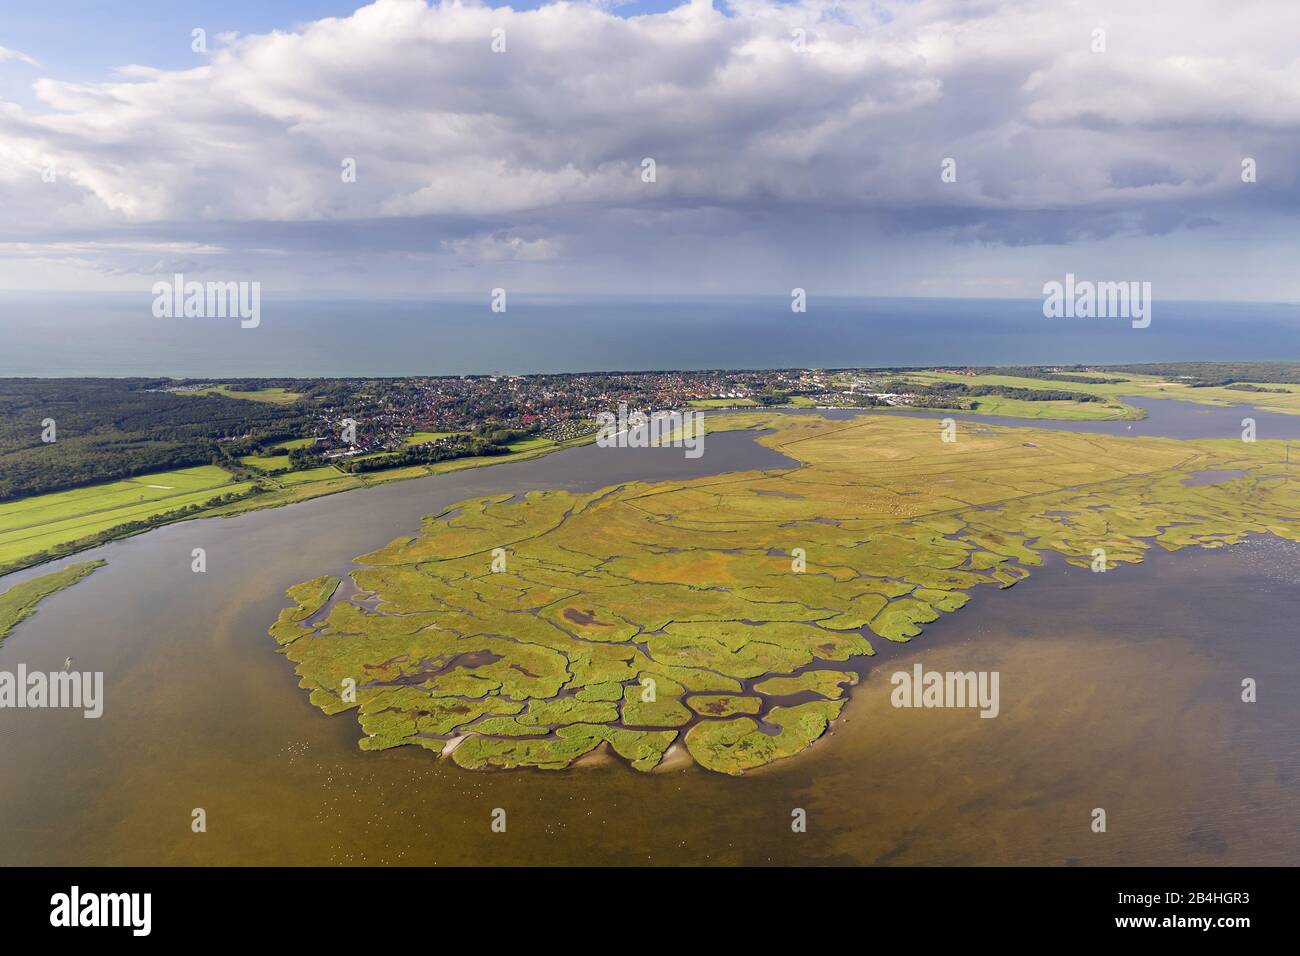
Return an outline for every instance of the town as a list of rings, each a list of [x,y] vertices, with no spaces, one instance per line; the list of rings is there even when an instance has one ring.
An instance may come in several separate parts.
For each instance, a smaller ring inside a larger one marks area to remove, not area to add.
[[[408,458],[455,450],[469,437],[512,439],[530,436],[550,442],[564,442],[596,432],[598,415],[615,411],[621,405],[649,413],[689,408],[710,409],[757,407],[857,407],[912,404],[917,394],[888,372],[788,369],[784,370],[615,372],[533,375],[480,375],[389,379],[243,380],[221,383],[188,381],[155,388],[159,392],[257,398],[260,394],[279,390],[308,399],[311,419],[302,437],[314,439],[312,446],[295,449],[295,465],[314,457],[335,463],[387,453],[386,464],[393,464],[392,453],[402,452]],[[243,444],[259,436],[249,433],[224,436],[223,441]]]
[[[188,381],[161,384],[150,390],[180,395],[211,394],[276,402],[283,411],[296,410],[291,431],[258,429],[227,434],[216,439],[243,456],[260,450],[288,458],[295,469],[329,462],[350,473],[514,450],[522,440],[550,444],[585,438],[597,430],[599,417],[624,407],[650,414],[689,410],[714,410],[765,407],[842,408],[913,406],[934,409],[972,410],[979,404],[973,396],[1014,393],[1020,398],[1092,400],[1094,396],[1066,391],[967,385],[911,378],[920,370],[898,368],[653,371],[512,375],[481,375],[371,379],[247,379],[220,383]],[[1076,370],[1051,367],[1032,371],[1061,381],[1089,381]],[[932,369],[947,376],[975,377],[979,369]]]

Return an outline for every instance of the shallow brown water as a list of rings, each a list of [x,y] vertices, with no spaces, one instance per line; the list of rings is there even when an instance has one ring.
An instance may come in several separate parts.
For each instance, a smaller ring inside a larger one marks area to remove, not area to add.
[[[0,648],[0,668],[57,669],[70,654],[77,670],[104,670],[107,699],[104,718],[84,721],[79,712],[7,711],[0,715],[0,864],[348,863],[502,864],[707,863],[1300,863],[1300,667],[1295,624],[1300,618],[1300,549],[1269,538],[1218,551],[1158,552],[1142,565],[1099,575],[1055,563],[1006,592],[988,588],[906,646],[885,643],[830,734],[802,755],[739,779],[688,766],[644,776],[615,761],[562,772],[472,773],[413,748],[362,754],[355,716],[326,717],[311,706],[266,632],[289,584],[347,566],[353,556],[417,527],[419,516],[469,496],[561,484],[594,488],[626,465],[580,449],[536,461],[356,492],[233,519],[179,524],[100,549],[109,566],[47,603]],[[888,675],[920,661],[927,670],[999,670],[1002,714],[988,721],[971,710],[905,710],[890,706]],[[775,464],[743,439],[724,447],[719,434],[702,461],[719,470]],[[208,574],[190,572],[190,548],[208,549]],[[1242,677],[1258,680],[1259,702],[1240,701]],[[1105,807],[1109,832],[1091,833],[1090,812]],[[807,809],[808,833],[791,833],[792,809]],[[189,830],[194,807],[207,811],[208,833]],[[507,833],[490,832],[490,814],[507,810]]]

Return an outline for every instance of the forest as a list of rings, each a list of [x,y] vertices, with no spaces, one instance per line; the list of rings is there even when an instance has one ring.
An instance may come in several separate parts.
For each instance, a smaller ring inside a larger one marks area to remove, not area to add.
[[[1300,384],[1300,365],[1295,363],[1275,362],[1186,362],[1182,363],[1152,363],[1107,367],[1111,371],[1128,372],[1184,380],[1189,387],[1204,387],[1227,386],[1238,382],[1263,383]]]
[[[12,379],[0,379],[0,500],[50,492],[162,470],[221,462],[244,446],[296,437],[312,424],[312,401],[281,405],[215,395],[200,395],[161,391],[177,384],[168,379]]]

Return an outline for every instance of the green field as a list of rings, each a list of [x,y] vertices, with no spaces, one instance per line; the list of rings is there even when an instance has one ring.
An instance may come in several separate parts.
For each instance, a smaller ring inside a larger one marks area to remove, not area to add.
[[[539,437],[532,437],[513,442],[506,446],[512,455],[553,447],[556,443],[551,440]],[[404,440],[403,445],[407,447],[426,443],[438,439],[450,437],[457,433],[451,432],[416,432]],[[391,451],[378,451],[355,457],[357,461],[379,460],[396,455]],[[476,459],[451,459],[451,461],[464,460],[478,460]],[[490,460],[492,456],[486,456]],[[373,476],[373,472],[367,474]]]
[[[556,443],[552,440],[540,437],[534,437],[512,442],[507,446],[512,454],[519,454],[553,447]]]
[[[404,439],[404,445],[408,446],[426,443],[432,441],[452,436],[455,432],[416,432]]]
[[[0,503],[0,567],[8,566],[33,554],[112,529],[129,522],[145,520],[193,504],[202,504],[220,495],[248,490],[252,483],[236,483],[228,472],[214,466],[199,467],[156,473],[138,478]]]
[[[240,391],[227,384],[221,384],[209,388],[192,391],[192,395],[210,395],[217,394],[231,398],[282,405],[289,404],[297,401],[302,397],[300,393],[291,392],[282,387],[272,387],[249,391]]]
[[[280,484],[286,486],[292,486],[327,480],[340,477],[344,474],[332,465],[327,465],[305,470],[276,475],[275,480]]]
[[[292,466],[291,461],[288,455],[276,456],[250,455],[239,458],[241,464],[259,471],[272,473],[290,470]]]
[[[457,433],[451,432],[415,432],[403,440],[403,448],[427,443],[439,439],[450,437]],[[393,451],[377,451],[355,457],[353,460],[360,461],[367,461],[387,458],[397,454]]]

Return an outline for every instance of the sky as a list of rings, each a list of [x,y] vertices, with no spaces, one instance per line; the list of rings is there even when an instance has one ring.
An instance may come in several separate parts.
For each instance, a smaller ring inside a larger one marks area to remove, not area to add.
[[[802,0],[720,0],[499,4],[382,0],[363,6],[338,0],[44,1],[0,9],[0,290],[146,290],[161,277],[258,281],[269,292],[385,297],[508,291],[555,294],[785,294],[1035,298],[1067,273],[1097,281],[1149,281],[1159,298],[1300,302],[1300,4],[1267,0]]]

